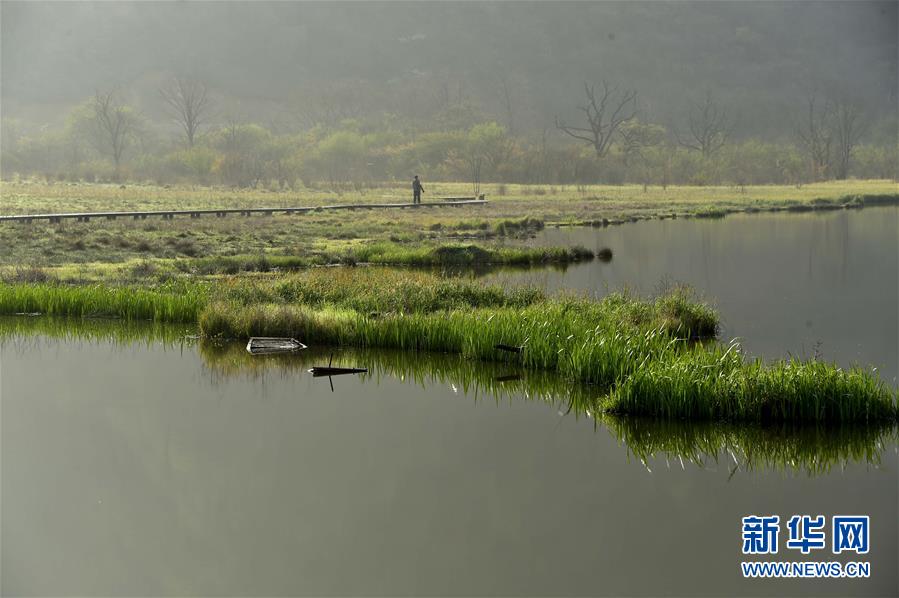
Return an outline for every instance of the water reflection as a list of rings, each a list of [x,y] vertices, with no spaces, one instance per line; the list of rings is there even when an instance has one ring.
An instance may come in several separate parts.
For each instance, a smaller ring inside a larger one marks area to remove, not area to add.
[[[0,346],[24,349],[35,343],[51,343],[75,340],[109,344],[122,347],[137,344],[145,346],[162,345],[168,348],[190,346],[196,342],[196,326],[186,325],[164,324],[141,321],[131,321],[102,318],[71,319],[40,316],[31,317],[21,316],[0,316]]]
[[[486,401],[496,404],[523,400],[547,403],[558,416],[592,420],[595,429],[604,428],[650,471],[659,461],[679,466],[718,467],[726,463],[731,473],[773,470],[820,475],[853,462],[879,466],[884,449],[896,446],[899,436],[894,426],[884,424],[857,426],[763,426],[667,421],[607,415],[598,408],[602,389],[569,382],[549,372],[529,371],[507,362],[478,362],[455,355],[376,350],[320,348],[285,354],[250,355],[242,344],[195,339],[186,328],[102,320],[70,320],[47,318],[0,318],[0,346],[24,352],[30,347],[74,340],[123,348],[129,345],[155,346],[200,357],[208,382],[214,386],[240,379],[263,383],[267,377],[309,377],[308,368],[331,361],[334,366],[367,368],[368,372],[359,374],[363,387],[374,387],[373,392],[359,392],[359,388],[338,378],[329,382],[339,393],[376,394],[383,381],[400,381],[427,391],[439,386],[476,403]]]
[[[802,472],[811,476],[829,473],[832,469],[856,462],[879,466],[886,447],[894,447],[899,439],[896,427],[886,424],[857,426],[771,425],[761,426],[698,422],[691,423],[617,417],[602,415],[600,419],[628,450],[647,467],[649,462],[663,460],[669,468],[674,461],[681,469],[688,463],[701,467],[727,465],[732,474],[762,470],[778,470],[786,472]]]
[[[597,428],[604,427],[647,467],[650,461],[662,459],[700,467],[719,466],[723,458],[733,474],[758,470],[777,470],[819,475],[854,462],[877,466],[886,447],[895,446],[899,437],[894,426],[887,424],[857,426],[773,425],[760,426],[741,424],[665,421],[642,418],[613,416],[601,413],[598,404],[602,394],[598,388],[570,383],[550,373],[527,371],[499,362],[478,362],[451,355],[365,350],[311,350],[293,354],[250,356],[241,345],[200,342],[199,351],[212,376],[240,376],[261,377],[273,372],[302,374],[314,364],[333,358],[335,366],[368,368],[369,372],[360,376],[376,386],[384,378],[399,379],[426,389],[436,385],[449,387],[475,401],[534,400],[551,404],[556,413],[577,418],[592,418]]]
[[[505,363],[474,364],[451,356],[335,351],[335,361],[371,367],[369,375],[334,378],[335,392],[305,371],[312,362],[326,362],[331,351],[254,359],[239,346],[206,346],[175,331],[149,328],[156,341],[140,335],[141,328],[98,322],[82,325],[25,319],[0,326],[0,397],[2,408],[3,595],[270,595],[788,595],[888,595],[896,585],[895,565],[897,502],[895,431],[863,427],[797,430],[678,424],[588,415],[593,389],[576,390],[551,376],[521,371]],[[745,581],[737,569],[740,517],[760,511],[768,513],[869,513],[872,523],[872,578],[796,586],[788,580],[762,585]]]
[[[362,349],[311,349],[291,354],[249,355],[239,343],[226,343],[202,340],[197,347],[213,381],[225,377],[242,377],[261,378],[267,375],[305,375],[310,367],[333,360],[332,366],[365,368],[369,371],[358,376],[367,382],[378,386],[384,378],[397,379],[424,389],[434,386],[448,387],[475,401],[486,400],[501,401],[515,398],[547,402],[576,416],[593,414],[599,390],[589,386],[569,383],[548,372],[523,370],[516,364],[501,362],[482,362],[465,359],[457,355]]]

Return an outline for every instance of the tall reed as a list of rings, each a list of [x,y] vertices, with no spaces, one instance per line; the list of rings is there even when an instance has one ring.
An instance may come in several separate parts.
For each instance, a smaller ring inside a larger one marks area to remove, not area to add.
[[[860,368],[842,369],[833,364],[818,361],[780,360],[770,364],[744,358],[735,344],[726,349],[717,346],[686,352],[653,362],[637,369],[615,386],[604,406],[607,411],[661,417],[718,420],[847,422],[894,420],[899,414],[896,393],[872,372]]]
[[[44,284],[0,284],[0,314],[35,313],[58,316],[91,317],[110,317],[131,320],[149,320],[169,322],[196,322],[201,310],[206,304],[207,292],[201,285],[182,285],[158,288],[150,288],[96,285],[82,286],[48,283]]]

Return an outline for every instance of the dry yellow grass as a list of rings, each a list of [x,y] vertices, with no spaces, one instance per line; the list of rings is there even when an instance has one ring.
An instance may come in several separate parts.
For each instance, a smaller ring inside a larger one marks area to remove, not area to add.
[[[544,185],[482,184],[480,190],[492,203],[487,212],[488,217],[518,217],[546,211],[555,214],[579,217],[600,211],[613,216],[625,216],[648,212],[667,212],[716,207],[760,207],[781,205],[787,202],[806,202],[818,199],[835,199],[854,194],[875,195],[899,193],[897,182],[886,180],[845,180],[811,184],[800,187],[777,185],[739,187],[727,186],[690,186],[650,187],[645,190],[639,185]],[[135,185],[96,184],[17,182],[0,181],[0,214],[125,210],[310,206],[344,203],[378,203],[388,201],[411,201],[411,193],[406,185],[387,184],[383,187],[339,195],[335,192],[307,189],[276,192],[262,190],[207,187]],[[474,191],[469,183],[429,183],[425,201],[442,196],[472,196]],[[533,213],[522,214],[523,209]]]
[[[851,180],[801,186],[706,187],[661,187],[621,186],[481,185],[490,203],[475,207],[445,207],[422,210],[341,212],[326,212],[292,215],[164,220],[160,219],[49,223],[0,223],[0,264],[54,266],[70,264],[120,263],[134,260],[223,255],[278,255],[307,256],[315,253],[340,251],[348,246],[371,241],[391,241],[412,246],[419,243],[477,239],[482,243],[509,233],[503,222],[532,218],[549,225],[650,218],[694,214],[707,215],[746,210],[759,210],[838,202],[853,196],[899,197],[899,189],[894,181]],[[0,213],[7,214],[119,210],[151,210],[226,207],[277,207],[325,205],[335,203],[377,203],[409,200],[406,187],[390,186],[340,196],[328,192],[309,190],[279,192],[202,187],[160,187],[156,186],[19,182],[1,182],[0,187]],[[472,195],[471,185],[459,183],[429,183],[427,197]]]

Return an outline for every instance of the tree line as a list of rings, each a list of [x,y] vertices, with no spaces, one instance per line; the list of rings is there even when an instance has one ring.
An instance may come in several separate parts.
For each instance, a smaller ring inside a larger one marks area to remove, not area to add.
[[[515,126],[515,96],[504,82],[500,114],[487,114],[459,92],[456,98],[448,88],[444,99],[431,113],[409,117],[385,111],[365,112],[365,97],[348,88],[325,93],[296,111],[303,123],[293,128],[229,116],[203,81],[193,78],[174,77],[157,91],[167,119],[152,120],[126,101],[121,89],[99,90],[70,111],[64,126],[23,133],[16,121],[3,120],[1,165],[3,178],[38,176],[59,180],[108,181],[141,181],[273,188],[321,187],[336,190],[362,189],[386,181],[407,180],[416,172],[431,180],[468,181],[476,191],[481,182],[675,185],[711,185],[794,184],[844,178],[896,178],[899,155],[895,140],[877,141],[878,124],[869,121],[860,107],[844,97],[810,94],[804,104],[796,107],[793,128],[776,139],[733,136],[739,117],[708,92],[698,99],[672,123],[653,122],[642,107],[636,90],[619,88],[606,81],[584,84],[574,119],[558,119],[539,130],[518,131]]]

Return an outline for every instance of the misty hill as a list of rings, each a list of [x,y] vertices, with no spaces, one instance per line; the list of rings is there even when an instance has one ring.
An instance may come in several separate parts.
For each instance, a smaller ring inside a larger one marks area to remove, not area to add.
[[[874,118],[894,113],[897,99],[897,6],[896,2],[688,3],[331,3],[2,3],[2,78],[0,92],[4,116],[33,121],[62,119],[61,110],[89,97],[96,89],[118,84],[132,94],[132,101],[148,114],[161,112],[157,83],[173,73],[200,76],[228,107],[262,123],[283,120],[324,89],[354,90],[355,112],[389,112],[411,118],[430,113],[429,104],[454,101],[469,104],[524,132],[551,126],[555,115],[570,116],[581,99],[583,81],[605,79],[638,91],[644,117],[663,123],[672,122],[688,103],[709,91],[739,116],[738,132],[776,136],[812,89],[851,95]]]

